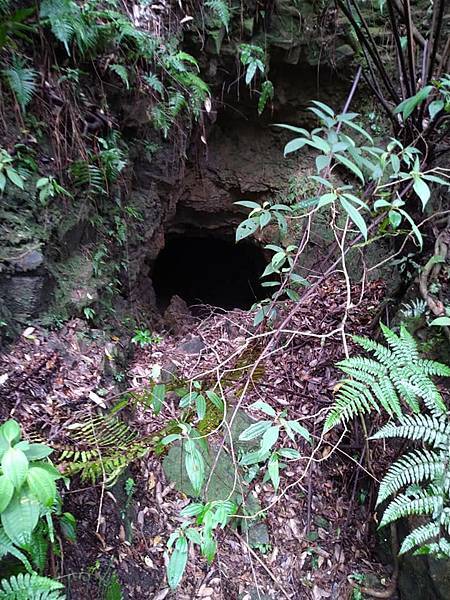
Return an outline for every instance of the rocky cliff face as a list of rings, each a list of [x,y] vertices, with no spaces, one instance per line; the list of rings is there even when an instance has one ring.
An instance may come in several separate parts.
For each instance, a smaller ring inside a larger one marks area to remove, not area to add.
[[[212,110],[202,116],[199,124],[181,123],[166,140],[150,129],[145,106],[113,93],[111,102],[129,149],[130,162],[124,188],[111,191],[111,199],[100,208],[76,197],[63,199],[60,205],[39,206],[33,181],[28,182],[25,191],[8,190],[1,209],[4,232],[0,255],[0,309],[4,333],[46,315],[48,323],[57,324],[73,314],[82,314],[90,306],[99,314],[106,307],[113,309],[121,297],[127,297],[147,311],[156,305],[151,282],[152,266],[168,234],[182,234],[190,228],[202,229],[218,236],[230,237],[244,214],[233,202],[245,198],[260,201],[276,198],[284,201],[290,193],[292,200],[302,184],[302,177],[308,169],[308,157],[284,159],[281,151],[288,136],[272,126],[272,122],[308,123],[306,107],[311,98],[320,98],[337,107],[341,106],[347,84],[345,77],[336,71],[349,64],[352,53],[344,28],[328,10],[321,14],[314,2],[293,3],[289,0],[282,0],[272,4],[263,18],[254,5],[245,5],[245,18],[238,38],[213,24],[200,36],[194,26],[185,33],[185,46],[199,59],[203,76],[213,92]],[[257,112],[258,93],[250,94],[243,81],[236,48],[240,42],[260,43],[264,40],[270,62],[269,75],[275,86],[275,97],[261,118]],[[36,160],[47,164],[53,160],[48,145],[34,145]],[[121,262],[120,270],[114,267],[114,262]]]

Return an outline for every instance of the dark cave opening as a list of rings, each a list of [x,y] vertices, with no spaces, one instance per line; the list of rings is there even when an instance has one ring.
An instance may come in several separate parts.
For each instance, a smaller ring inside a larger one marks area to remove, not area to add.
[[[261,285],[260,277],[266,265],[263,249],[249,241],[242,241],[237,244],[231,239],[218,238],[211,235],[187,234],[167,237],[165,246],[156,259],[152,274],[152,279],[159,308],[165,309],[169,303],[172,296],[176,294],[182,298],[190,305],[206,304],[228,310],[235,308],[249,309],[253,303],[268,295]]]

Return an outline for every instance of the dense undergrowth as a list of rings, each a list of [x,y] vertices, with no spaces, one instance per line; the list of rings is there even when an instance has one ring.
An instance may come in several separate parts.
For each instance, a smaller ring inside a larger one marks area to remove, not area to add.
[[[382,527],[405,517],[419,516],[399,549],[450,558],[448,398],[433,378],[450,376],[450,368],[435,359],[449,338],[450,308],[445,289],[448,276],[448,212],[444,199],[448,194],[450,171],[442,158],[448,150],[448,127],[450,107],[449,48],[443,29],[444,1],[436,2],[426,16],[430,24],[428,38],[418,37],[413,13],[388,0],[385,8],[393,41],[391,62],[383,60],[388,48],[378,48],[357,1],[337,2],[357,41],[360,64],[342,112],[317,100],[309,107],[319,126],[310,130],[292,125],[279,125],[297,135],[285,148],[285,154],[311,150],[316,171],[308,177],[307,191],[290,203],[239,201],[250,212],[236,231],[237,242],[273,226],[277,237],[266,248],[272,257],[262,277],[273,295],[255,307],[254,334],[253,355],[224,376],[167,382],[156,364],[150,385],[126,393],[107,410],[71,425],[72,444],[60,448],[58,462],[65,475],[108,489],[129,464],[153,452],[162,456],[177,448],[190,482],[192,501],[180,511],[179,526],[168,538],[166,548],[167,583],[174,590],[180,584],[189,558],[197,549],[209,564],[215,559],[222,530],[238,521],[245,523],[271,507],[246,510],[246,497],[235,490],[239,476],[249,485],[258,478],[272,485],[276,503],[292,483],[284,481],[285,465],[305,460],[311,466],[327,436],[344,424],[362,430],[367,471],[372,471],[368,441],[400,437],[417,446],[394,462],[381,482],[378,495]],[[0,34],[5,142],[0,155],[0,190],[6,197],[13,188],[24,190],[32,180],[34,209],[46,218],[56,202],[60,211],[71,203],[90,206],[97,244],[92,260],[98,273],[110,269],[104,299],[118,294],[127,262],[104,242],[109,237],[126,250],[128,222],[141,217],[125,199],[133,171],[129,151],[133,134],[140,150],[151,153],[167,138],[184,155],[189,132],[196,126],[201,132],[215,101],[196,58],[183,47],[183,25],[203,16],[210,30],[231,34],[238,8],[217,0],[193,6],[167,5],[160,13],[147,3],[44,0],[36,6],[2,1]],[[55,482],[63,477],[47,457],[51,451],[46,445],[20,440],[20,426],[9,420],[0,429],[1,468],[0,487],[0,555],[13,555],[28,572],[3,580],[0,598],[62,598],[62,585],[42,576],[48,572],[47,556],[58,555],[61,538],[54,535],[54,520],[63,535],[75,542],[75,518],[61,509],[61,499]],[[283,347],[285,334],[341,339],[344,359],[337,365],[347,376],[335,386],[335,402],[326,417],[320,412],[313,431],[265,398],[251,404],[250,413],[259,415],[233,439],[229,431],[252,385],[263,377],[262,364],[269,354]],[[362,261],[361,288],[380,264],[432,255],[418,274],[420,299],[409,307],[412,316],[397,327],[380,325],[388,346],[364,337],[351,338],[347,330],[348,314],[354,307],[349,259],[353,252],[363,253],[381,240],[393,241],[392,254],[373,265]],[[339,328],[324,333],[289,331],[291,319],[331,274],[336,272],[345,280],[346,299]],[[276,91],[270,82],[264,47],[238,40],[235,57],[247,86],[258,85],[257,109],[261,114]],[[366,131],[351,106],[362,75],[392,127],[387,135],[375,138]],[[322,216],[335,244],[321,275],[304,273],[299,266],[315,220]],[[176,398],[176,414],[158,433],[143,437],[122,415],[140,409],[157,417]],[[208,485],[227,442],[236,481],[227,498],[208,498]],[[145,127],[117,120],[120,96],[133,106],[144,103]],[[210,465],[210,437],[220,433],[224,439]],[[144,347],[158,342],[140,329],[133,339]],[[415,319],[432,335],[418,347]],[[357,343],[374,358],[352,353],[351,343]],[[91,322],[97,315],[88,302],[82,312]],[[44,141],[51,149],[45,157],[37,148]],[[288,299],[289,313],[280,317],[280,306]],[[227,391],[231,386],[236,402],[231,404]]]

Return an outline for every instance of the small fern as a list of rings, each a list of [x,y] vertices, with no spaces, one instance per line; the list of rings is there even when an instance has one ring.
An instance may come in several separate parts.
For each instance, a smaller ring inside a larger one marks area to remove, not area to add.
[[[413,549],[420,553],[430,553],[450,558],[450,544],[448,538],[450,534],[450,475],[449,468],[450,446],[450,423],[448,413],[438,416],[420,414],[400,417],[398,424],[387,423],[372,439],[401,438],[415,442],[419,441],[431,448],[414,450],[401,457],[390,468],[381,482],[378,495],[377,506],[394,496],[383,513],[380,528],[402,518],[414,516],[426,517],[428,522],[415,527],[404,539],[400,549],[400,555]]]
[[[63,592],[64,586],[60,583],[51,579],[34,574],[20,574],[16,576],[12,576],[8,579],[3,579],[0,583],[0,600],[64,600],[65,596]]]
[[[26,108],[30,102],[37,88],[37,70],[24,66],[24,60],[16,59],[8,69],[3,70],[3,74],[16,100],[20,107],[22,112],[25,112]]]
[[[101,170],[97,165],[91,163],[86,160],[78,160],[71,164],[70,171],[74,187],[81,189],[89,194],[93,193],[96,194],[106,194],[107,192],[105,185],[105,180]]]
[[[215,17],[225,29],[228,33],[229,26],[231,18],[231,13],[230,8],[226,0],[207,0],[204,5],[209,8],[212,12],[214,18]]]
[[[403,325],[398,336],[386,326],[380,325],[388,346],[384,346],[371,339],[354,336],[353,340],[375,357],[371,358],[357,356],[341,361],[337,366],[349,376],[341,381],[335,403],[326,420],[324,430],[328,431],[338,423],[347,421],[358,414],[368,413],[374,410],[380,412],[382,408],[390,415],[402,416],[405,404],[416,414],[420,408],[420,400],[435,416],[446,412],[446,408],[441,395],[431,379],[432,376],[450,376],[450,368],[438,362],[421,358],[414,339]]]
[[[133,461],[145,455],[149,450],[151,443],[151,438],[139,438],[138,433],[125,423],[116,417],[109,415],[100,415],[93,417],[89,417],[75,428],[70,430],[71,443],[66,444],[59,459],[65,463],[65,473],[70,476],[80,473],[82,481],[89,481],[94,483],[103,476],[107,485],[113,485],[122,471]]]

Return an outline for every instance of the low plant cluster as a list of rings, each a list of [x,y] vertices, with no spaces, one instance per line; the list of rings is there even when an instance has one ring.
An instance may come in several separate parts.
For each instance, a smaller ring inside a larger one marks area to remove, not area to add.
[[[55,538],[55,521],[68,540],[75,541],[75,518],[69,513],[63,513],[61,499],[55,482],[64,478],[48,458],[52,451],[47,445],[21,440],[21,432],[19,424],[13,420],[8,420],[0,428],[0,456],[1,464],[0,487],[0,559],[9,555],[21,563],[27,573],[1,580],[0,598],[38,600],[64,600],[63,584],[43,576],[46,569],[49,551],[59,553]]]

